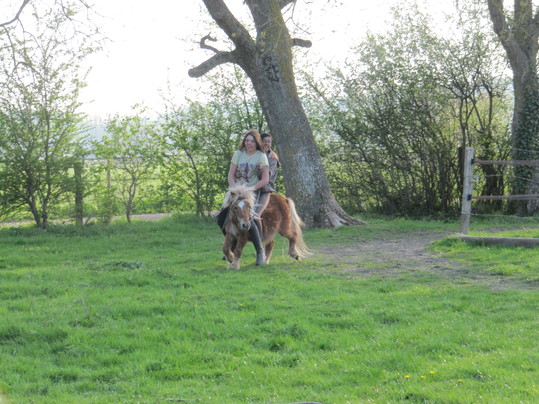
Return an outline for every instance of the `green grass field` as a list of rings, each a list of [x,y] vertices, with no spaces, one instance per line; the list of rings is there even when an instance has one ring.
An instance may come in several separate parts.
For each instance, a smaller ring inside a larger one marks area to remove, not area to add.
[[[469,264],[470,271],[517,281],[520,286],[496,290],[475,282],[451,282],[432,271],[394,273],[390,276],[344,276],[342,265],[330,266],[317,249],[380,238],[405,237],[419,231],[442,234],[458,230],[455,223],[374,219],[369,226],[306,231],[306,242],[315,252],[308,260],[297,262],[280,253],[282,240],[270,266],[255,267],[253,246],[247,246],[241,271],[227,271],[221,256],[222,235],[211,220],[187,215],[154,222],[116,223],[110,226],[58,226],[45,231],[29,228],[0,229],[0,403],[155,403],[173,401],[212,403],[284,403],[314,401],[325,403],[533,403],[539,401],[538,298],[537,287],[539,252],[475,247],[442,239],[432,247],[433,254]],[[529,263],[518,270],[507,269],[509,263]]]

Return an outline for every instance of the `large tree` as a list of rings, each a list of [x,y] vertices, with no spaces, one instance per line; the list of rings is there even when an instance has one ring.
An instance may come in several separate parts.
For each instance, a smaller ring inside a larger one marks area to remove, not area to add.
[[[284,20],[282,11],[297,0],[246,0],[256,31],[256,39],[233,14],[223,0],[202,0],[211,16],[233,44],[233,50],[222,51],[205,43],[212,37],[206,36],[200,41],[201,47],[213,51],[214,55],[198,66],[189,70],[190,77],[200,77],[219,65],[226,63],[232,63],[241,67],[250,79],[260,102],[270,130],[275,139],[283,168],[285,184],[287,195],[295,200],[301,216],[308,226],[325,227],[334,227],[346,224],[356,224],[363,223],[344,212],[332,194],[319,152],[316,146],[311,127],[299,98],[294,76],[292,46],[310,47],[311,42],[291,37]]]
[[[537,72],[537,57],[539,46],[539,10],[534,8],[532,0],[515,0],[512,13],[505,9],[503,0],[488,0],[488,6],[494,30],[505,50],[513,73],[514,101],[514,112],[512,124],[513,156],[515,160],[537,159],[539,148],[539,84]],[[519,194],[537,194],[539,190],[539,168],[517,167],[513,192]],[[520,203],[517,207],[517,213],[523,215],[533,214],[537,209],[538,203]]]

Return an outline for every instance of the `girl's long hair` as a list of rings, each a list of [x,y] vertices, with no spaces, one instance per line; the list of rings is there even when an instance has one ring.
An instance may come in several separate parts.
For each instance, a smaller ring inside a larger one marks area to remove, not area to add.
[[[258,131],[254,129],[250,129],[243,138],[239,145],[238,149],[243,151],[244,149],[245,151],[245,140],[247,136],[251,136],[254,138],[256,145],[256,149],[262,152],[263,150],[261,137]]]

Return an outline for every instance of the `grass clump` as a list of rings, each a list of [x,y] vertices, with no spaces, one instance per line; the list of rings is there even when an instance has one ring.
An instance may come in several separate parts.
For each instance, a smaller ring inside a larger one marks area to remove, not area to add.
[[[449,237],[434,243],[432,250],[444,254],[454,260],[461,262],[470,270],[481,273],[486,273],[494,275],[508,275],[527,283],[531,286],[539,286],[539,272],[537,264],[539,261],[539,248],[510,247],[506,246],[491,246],[475,245],[464,242],[455,237]],[[529,230],[514,230],[510,231],[496,233],[496,236],[503,237],[530,237],[531,234],[539,234],[537,231]],[[474,235],[481,236],[491,236],[493,233],[474,233]]]

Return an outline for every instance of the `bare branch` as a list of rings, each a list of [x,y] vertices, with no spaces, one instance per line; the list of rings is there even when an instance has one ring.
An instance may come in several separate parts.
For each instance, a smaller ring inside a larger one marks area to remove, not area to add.
[[[188,75],[191,77],[196,78],[200,77],[204,75],[214,68],[222,64],[229,63],[237,63],[238,59],[235,52],[219,52],[215,55],[198,66],[193,68],[188,71]]]
[[[206,43],[207,40],[215,42],[217,40],[214,38],[210,36],[212,35],[209,34],[205,36],[200,40],[200,48],[205,49],[211,50],[216,53],[220,53],[220,51],[214,47],[211,46],[207,44]]]
[[[310,48],[312,45],[312,41],[298,38],[292,38],[292,46],[297,46],[306,48]]]
[[[30,1],[31,0],[23,0],[23,2],[18,11],[13,19],[7,22],[1,23],[0,22],[0,27],[4,27],[9,25],[18,20],[22,12],[25,7]]]
[[[297,2],[295,1],[297,0],[280,0],[280,6],[281,10],[290,4]]]

